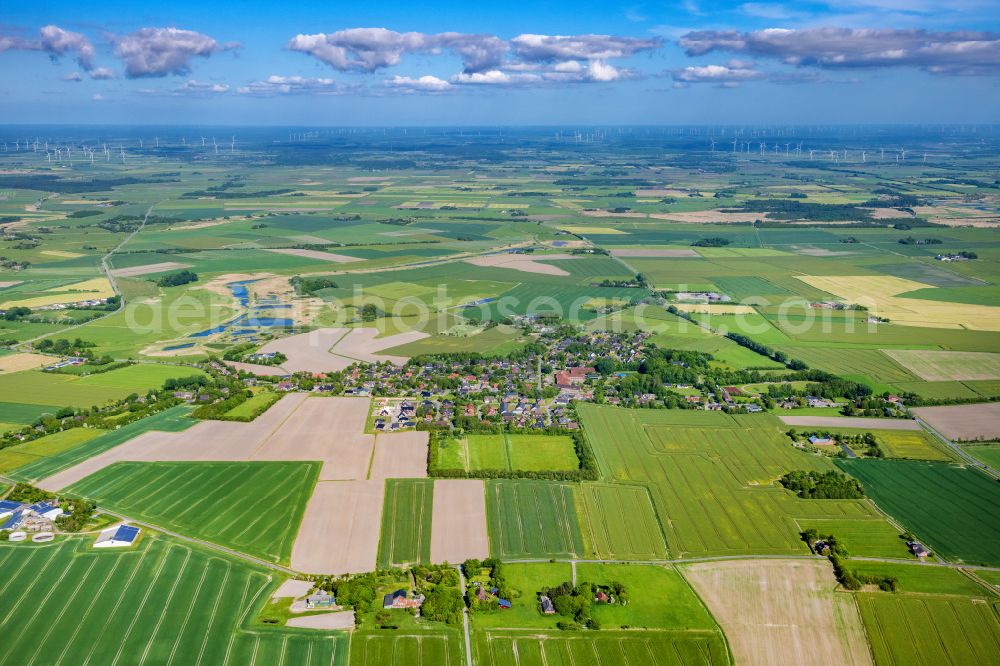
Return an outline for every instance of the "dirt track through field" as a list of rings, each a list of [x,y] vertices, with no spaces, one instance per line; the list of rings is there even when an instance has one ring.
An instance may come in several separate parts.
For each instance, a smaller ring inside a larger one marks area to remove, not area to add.
[[[853,595],[835,592],[836,583],[830,564],[825,560],[752,560],[702,563],[684,566],[682,571],[720,624],[730,644],[736,663],[798,666],[809,665],[867,665],[872,663],[866,636]]]
[[[982,403],[977,404],[942,406],[914,408],[913,412],[942,434],[953,440],[970,440],[981,439],[990,440],[1000,438],[1000,403]]]
[[[435,480],[434,485],[434,495],[432,515],[431,560],[436,563],[448,562],[459,563],[470,558],[484,558],[489,555],[484,482],[480,480]]]
[[[837,427],[876,430],[904,430],[913,431],[920,430],[919,424],[909,419],[871,418],[863,417],[791,416],[779,415],[780,420],[787,425],[799,427],[808,427],[833,428]]]
[[[372,571],[376,568],[384,491],[384,481],[327,481],[318,483],[306,508],[291,555],[291,568],[308,573],[340,574]]]

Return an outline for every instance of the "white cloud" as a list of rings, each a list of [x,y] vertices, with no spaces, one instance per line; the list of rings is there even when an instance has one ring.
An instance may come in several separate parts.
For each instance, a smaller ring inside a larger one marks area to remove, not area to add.
[[[592,34],[575,36],[527,34],[522,34],[510,40],[515,54],[521,60],[532,62],[553,62],[573,60],[604,60],[631,56],[643,51],[647,51],[659,48],[663,44],[657,37],[649,39]]]
[[[89,72],[90,78],[97,80],[105,80],[117,78],[116,73],[111,69],[104,67],[97,67]]]
[[[342,71],[354,70],[369,72],[398,64],[404,54],[421,53],[438,53],[443,50],[448,50],[462,57],[464,71],[481,71],[497,65],[501,62],[508,48],[507,44],[495,36],[450,32],[434,34],[415,32],[401,33],[383,28],[352,28],[331,33],[299,34],[286,43],[288,49],[309,54],[336,69]]]
[[[459,73],[451,79],[456,83],[465,84],[507,85],[523,77],[513,76],[499,70],[491,70],[486,72],[464,73]]]
[[[114,52],[125,64],[125,73],[128,78],[153,77],[163,77],[171,74],[184,75],[191,71],[191,60],[195,57],[208,57],[221,51],[238,48],[240,44],[234,43],[220,44],[213,38],[197,32],[170,27],[168,28],[143,28],[127,34],[113,38],[115,46]]]
[[[789,65],[833,69],[868,68],[909,66],[940,74],[988,74],[1000,72],[1000,34],[972,31],[932,32],[921,30],[818,28],[795,30],[773,28],[753,32],[721,31],[697,31],[686,34],[678,42],[691,57],[721,51],[776,59]]]
[[[80,72],[75,71],[63,75],[61,78],[65,81],[76,82],[82,82],[83,78]]]
[[[734,87],[740,83],[764,78],[764,73],[754,69],[752,63],[734,60],[724,65],[716,65],[690,66],[672,71],[671,74],[674,81],[683,85],[695,83],[712,83],[724,87]]]
[[[236,89],[237,94],[264,97],[271,97],[281,95],[297,95],[301,94],[320,95],[343,95],[359,91],[356,86],[345,86],[330,78],[318,78],[295,76],[283,76],[273,75],[264,80],[252,82]]]
[[[13,35],[6,35],[0,36],[0,52],[11,50],[17,50],[38,51],[47,53],[54,61],[68,54],[73,54],[79,66],[86,71],[92,68],[95,55],[95,50],[89,39],[80,33],[65,30],[55,25],[46,25],[40,29],[37,39],[27,39]]]
[[[452,84],[447,81],[431,75],[426,75],[415,78],[397,75],[385,82],[388,85],[397,89],[412,92],[443,92],[453,88]]]

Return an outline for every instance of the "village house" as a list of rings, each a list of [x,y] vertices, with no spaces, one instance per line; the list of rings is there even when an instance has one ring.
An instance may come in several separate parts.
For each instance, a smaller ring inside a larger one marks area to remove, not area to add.
[[[409,599],[406,590],[400,589],[383,596],[383,609],[400,609],[419,608],[422,604],[424,600],[424,595],[417,595]]]

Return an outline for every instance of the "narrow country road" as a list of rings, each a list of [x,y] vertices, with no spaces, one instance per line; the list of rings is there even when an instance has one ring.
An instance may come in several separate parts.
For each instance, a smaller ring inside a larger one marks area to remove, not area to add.
[[[947,438],[918,416],[914,416],[914,419],[927,431],[933,435],[969,464],[980,469],[995,479],[1000,480],[1000,472],[970,455],[959,446]]]
[[[469,611],[468,606],[463,604],[463,618],[464,636],[466,655],[466,660],[467,666],[472,666],[471,642],[469,624]],[[457,567],[460,576],[461,592],[464,599],[466,591],[466,580],[461,565]]]
[[[140,225],[133,231],[125,236],[122,241],[108,251],[101,259],[100,263],[101,271],[107,278],[115,295],[120,297],[118,307],[114,310],[82,323],[72,325],[22,341],[16,347],[27,349],[31,343],[54,335],[63,333],[111,316],[120,312],[125,306],[125,300],[111,271],[109,260],[119,250],[144,228],[150,215],[157,204],[152,204],[147,210]]]

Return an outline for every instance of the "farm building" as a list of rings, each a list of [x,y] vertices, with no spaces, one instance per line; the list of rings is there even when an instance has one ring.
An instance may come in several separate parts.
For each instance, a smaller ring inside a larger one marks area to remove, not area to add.
[[[64,513],[60,508],[46,502],[41,502],[30,506],[26,510],[48,520],[53,520]]]
[[[328,608],[333,606],[336,602],[335,597],[325,592],[320,591],[305,597],[306,608],[310,609],[315,608]]]
[[[548,596],[542,595],[540,597],[540,604],[542,612],[547,615],[551,614],[555,614],[556,610],[551,600]]]
[[[388,594],[384,595],[383,604],[383,609],[399,609],[418,608],[424,602],[424,595],[419,595],[408,599],[406,590],[400,589]]]
[[[832,438],[824,436],[818,436],[814,435],[807,438],[811,445],[831,445],[834,443]]]
[[[930,552],[921,542],[912,541],[907,543],[908,546],[912,554],[917,557],[922,559],[928,557],[930,554]]]
[[[23,504],[18,502],[7,500],[0,500],[0,519],[10,516],[16,511],[23,508]]]
[[[0,524],[0,530],[11,530],[15,529],[23,523],[25,517],[24,515],[24,511],[19,509],[14,511],[6,521],[2,524]]]
[[[498,605],[501,610],[506,610],[511,608],[511,603],[508,599],[498,598]]]
[[[126,525],[121,525],[102,531],[94,545],[95,548],[119,547],[127,547],[132,545],[140,532],[140,528]]]

